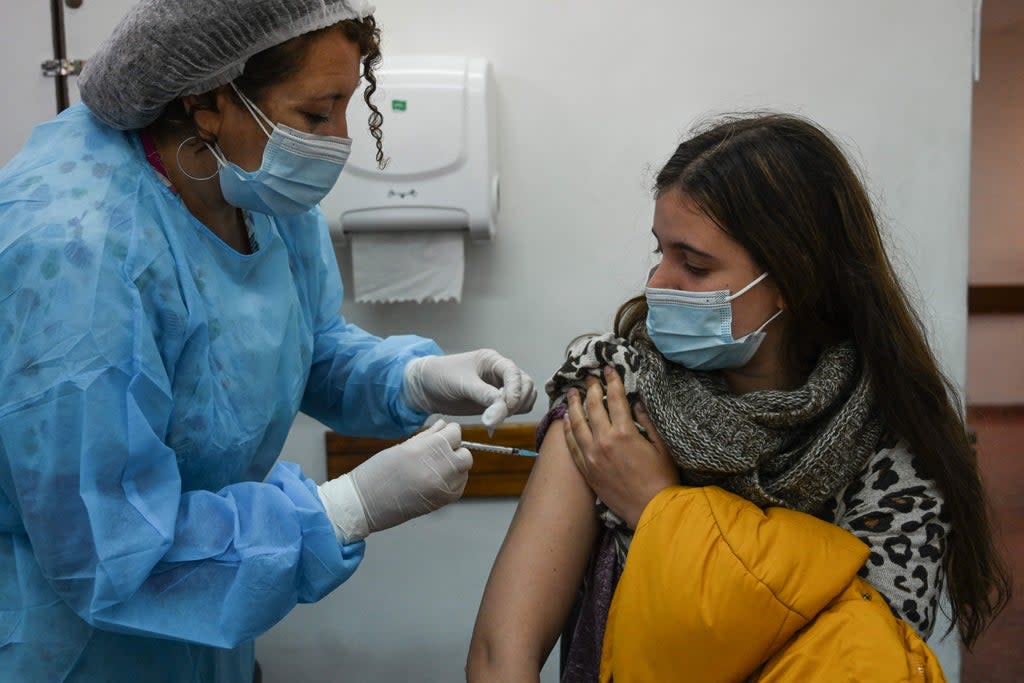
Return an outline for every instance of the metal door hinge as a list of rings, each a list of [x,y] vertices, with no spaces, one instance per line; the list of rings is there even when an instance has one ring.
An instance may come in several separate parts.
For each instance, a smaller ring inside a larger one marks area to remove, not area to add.
[[[41,67],[43,75],[49,77],[76,75],[80,74],[84,65],[84,60],[78,59],[72,60],[62,59],[60,60],[53,59],[42,62]]]

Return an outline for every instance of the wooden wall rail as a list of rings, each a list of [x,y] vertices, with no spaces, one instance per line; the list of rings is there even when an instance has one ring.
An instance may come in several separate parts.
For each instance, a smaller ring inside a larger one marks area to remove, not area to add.
[[[497,497],[520,496],[534,462],[533,458],[474,452],[474,464],[465,491],[465,497]],[[326,435],[327,469],[328,478],[333,478],[346,473],[376,453],[401,441],[369,438],[349,437],[329,431]],[[498,427],[493,437],[489,437],[484,427],[479,425],[464,425],[462,431],[464,440],[536,450],[536,424],[511,424]]]
[[[1024,314],[1024,285],[969,285],[968,290],[968,311],[972,314]]]

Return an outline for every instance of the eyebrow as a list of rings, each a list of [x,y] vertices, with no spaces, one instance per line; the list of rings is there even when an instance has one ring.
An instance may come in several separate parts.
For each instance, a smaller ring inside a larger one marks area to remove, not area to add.
[[[683,241],[675,241],[668,244],[667,246],[674,249],[681,249],[699,256],[709,259],[716,259],[713,255],[698,249]],[[652,227],[651,231],[652,235],[660,242],[660,240]],[[662,249],[664,249],[666,245],[662,245]]]

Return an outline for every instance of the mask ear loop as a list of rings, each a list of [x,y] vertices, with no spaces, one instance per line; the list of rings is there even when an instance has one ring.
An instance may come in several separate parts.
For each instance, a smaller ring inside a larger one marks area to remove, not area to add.
[[[215,177],[220,173],[220,169],[224,161],[213,149],[209,144],[204,142],[213,154],[218,163],[216,172],[206,177],[197,177],[192,175],[185,170],[180,160],[180,153],[185,144],[195,139],[198,139],[198,136],[190,136],[180,143],[176,153],[176,163],[180,171],[187,177],[195,181],[208,181]]]
[[[780,309],[761,325],[758,329],[754,331],[754,334],[762,332],[768,325],[784,313],[784,309]]]
[[[766,327],[772,322],[784,313],[784,309],[780,309],[774,314],[759,327],[758,328],[734,341],[741,342],[746,340],[755,335],[761,334]]]
[[[761,275],[735,293],[725,298],[726,301],[731,302],[748,291],[768,277],[769,273],[766,271]]]
[[[276,126],[245,94],[243,94],[233,81],[229,83],[244,105],[266,136],[270,138]]]

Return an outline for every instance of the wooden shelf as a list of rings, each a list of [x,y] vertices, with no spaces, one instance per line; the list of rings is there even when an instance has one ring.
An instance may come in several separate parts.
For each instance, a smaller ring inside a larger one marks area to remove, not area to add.
[[[968,311],[972,314],[1024,314],[1024,285],[968,285]]]
[[[534,462],[533,458],[474,452],[474,462],[463,497],[513,497],[521,495]],[[376,453],[403,441],[357,437],[349,437],[333,432],[328,432],[325,437],[327,457],[327,478],[334,478],[350,471]],[[531,423],[502,425],[496,429],[493,437],[489,437],[483,425],[464,425],[462,431],[464,440],[536,450],[536,423]]]

